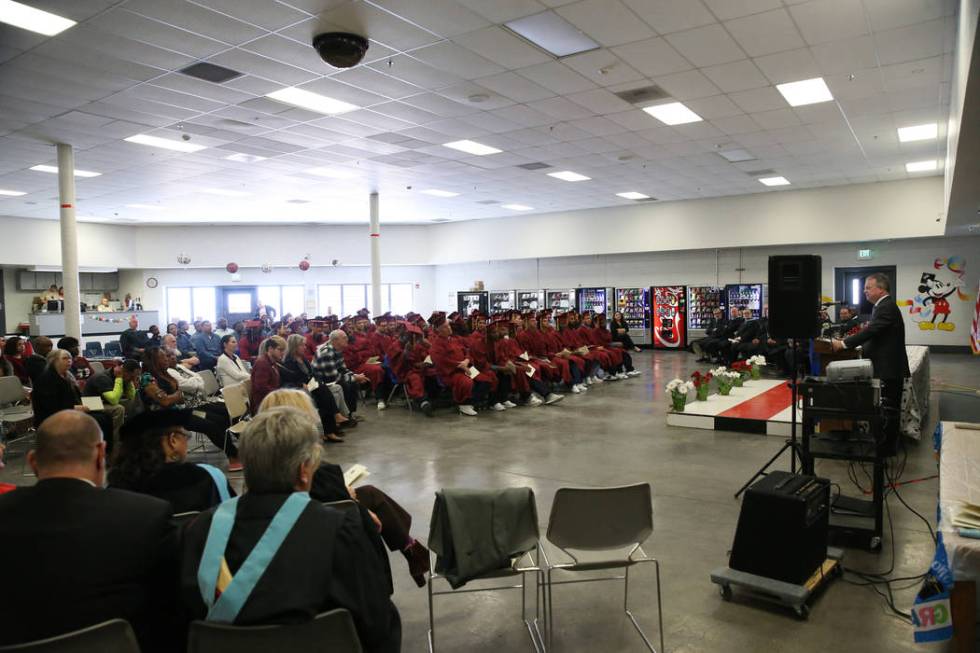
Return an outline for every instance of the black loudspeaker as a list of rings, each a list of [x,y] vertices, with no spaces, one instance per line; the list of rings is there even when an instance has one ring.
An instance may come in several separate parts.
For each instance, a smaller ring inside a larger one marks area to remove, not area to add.
[[[821,306],[821,257],[814,255],[803,255],[769,257],[769,334],[777,338],[794,338],[815,337],[820,334],[820,326],[818,316]]]
[[[827,479],[778,471],[768,474],[745,491],[729,565],[733,569],[794,584],[804,584],[823,563],[827,556],[830,484]]]

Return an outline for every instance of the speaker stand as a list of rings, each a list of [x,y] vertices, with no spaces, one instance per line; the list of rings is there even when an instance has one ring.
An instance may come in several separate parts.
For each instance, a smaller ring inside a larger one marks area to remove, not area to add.
[[[768,474],[769,469],[786,451],[790,451],[790,473],[797,474],[797,459],[802,467],[803,460],[801,450],[801,445],[797,439],[797,430],[798,379],[799,373],[797,357],[798,338],[792,338],[793,343],[791,351],[791,364],[793,372],[790,383],[792,400],[791,409],[791,434],[789,439],[785,441],[783,446],[744,484],[737,491],[733,496],[736,500],[758,479]]]

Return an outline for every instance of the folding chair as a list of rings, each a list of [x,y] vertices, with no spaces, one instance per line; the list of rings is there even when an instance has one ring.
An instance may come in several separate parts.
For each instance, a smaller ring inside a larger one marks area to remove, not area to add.
[[[246,381],[226,387],[220,390],[229,418],[231,425],[225,432],[225,440],[223,444],[223,450],[227,450],[228,437],[238,438],[248,425],[249,407],[249,396]]]
[[[104,349],[104,356],[111,358],[118,357],[122,357],[123,353],[119,341],[110,341],[105,344]]]
[[[34,416],[32,406],[22,404],[26,399],[24,388],[17,376],[0,377],[0,438],[5,438],[8,446],[8,454],[13,454],[12,447],[23,443],[28,447],[35,433],[33,422]],[[26,423],[26,428],[21,435],[12,437],[7,435],[9,425],[15,428],[22,427]],[[26,469],[26,447],[23,452],[22,466],[21,473]]]
[[[62,635],[27,643],[0,647],[0,652],[47,653],[89,653],[93,651],[102,651],[116,653],[140,653],[140,649],[132,629],[127,621],[117,618]]]
[[[100,358],[104,356],[102,345],[99,341],[91,341],[86,343],[84,351],[84,356],[87,358]]]
[[[440,591],[433,591],[434,581],[440,579],[448,580],[444,575],[436,571],[437,565],[433,566],[427,582],[429,616],[428,647],[429,653],[435,653],[434,616],[433,596],[481,592],[487,592],[517,589],[521,590],[521,617],[530,637],[534,650],[538,653],[546,653],[546,645],[538,626],[539,620],[542,616],[539,592],[543,595],[544,587],[542,580],[543,569],[540,564],[539,553],[539,541],[535,531],[535,543],[532,549],[512,560],[510,565],[474,577],[469,581],[478,581],[513,578],[517,576],[521,578],[520,584],[468,589],[452,589]],[[532,621],[527,618],[526,593],[526,575],[529,571],[536,573],[537,585],[535,591],[535,617]],[[534,514],[526,516],[534,525],[537,532],[537,511],[533,491],[527,488],[530,495],[528,509]],[[432,545],[432,535],[430,522],[430,549]],[[528,564],[522,565],[525,560]]]
[[[105,371],[104,365],[100,362],[96,361],[91,361],[90,365],[93,376],[97,374],[101,373]]]
[[[178,527],[183,527],[187,523],[194,519],[198,515],[200,514],[200,511],[186,511],[188,512],[176,513],[172,516],[174,520]]]
[[[316,616],[312,621],[298,624],[280,625],[238,626],[214,622],[198,621],[191,622],[189,630],[187,653],[212,653],[218,651],[233,651],[237,653],[268,653],[272,651],[303,651],[327,653],[363,653],[350,612],[345,609],[335,609]]]
[[[220,390],[217,378],[212,370],[203,370],[197,374],[202,378],[204,385],[204,391],[206,396],[211,397],[218,394]]]
[[[401,382],[390,367],[390,358],[385,354],[384,361],[384,368],[387,374],[389,380],[392,385],[392,389],[387,398],[386,403],[390,405],[392,399],[398,390],[401,389],[407,406],[410,412],[414,412],[412,402],[408,394],[407,385]]]
[[[324,502],[324,506],[336,509],[343,512],[356,511],[358,510],[358,504],[352,500],[338,500],[340,501]]]
[[[648,482],[629,486],[606,488],[561,488],[556,493],[551,512],[546,537],[541,550],[545,565],[546,608],[547,620],[546,633],[549,646],[553,635],[553,585],[624,579],[624,610],[650,651],[657,653],[629,608],[629,568],[637,563],[653,562],[656,569],[656,584],[661,653],[664,649],[663,621],[659,561],[648,556],[641,547],[653,531],[651,488]],[[553,571],[594,571],[620,568],[624,569],[624,575],[559,581],[552,581]],[[564,559],[558,560],[559,553]]]

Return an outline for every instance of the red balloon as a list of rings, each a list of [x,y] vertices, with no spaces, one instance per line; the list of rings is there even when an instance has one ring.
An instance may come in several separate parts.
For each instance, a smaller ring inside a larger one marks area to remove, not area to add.
[[[239,268],[240,267],[236,264],[238,263],[231,262],[226,265],[226,269],[229,273],[233,274],[237,272]]]
[[[310,268],[310,264],[308,260],[304,259],[299,262],[299,267],[302,271],[306,271]]]

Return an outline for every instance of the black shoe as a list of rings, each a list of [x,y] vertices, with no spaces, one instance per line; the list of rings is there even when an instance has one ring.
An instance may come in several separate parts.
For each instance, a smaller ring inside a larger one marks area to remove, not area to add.
[[[420,407],[425,416],[429,417],[433,417],[433,407],[430,401],[424,399],[421,403]]]
[[[338,430],[343,430],[352,429],[357,427],[357,421],[353,420],[354,419],[349,419],[349,420],[338,424],[337,426]]]

